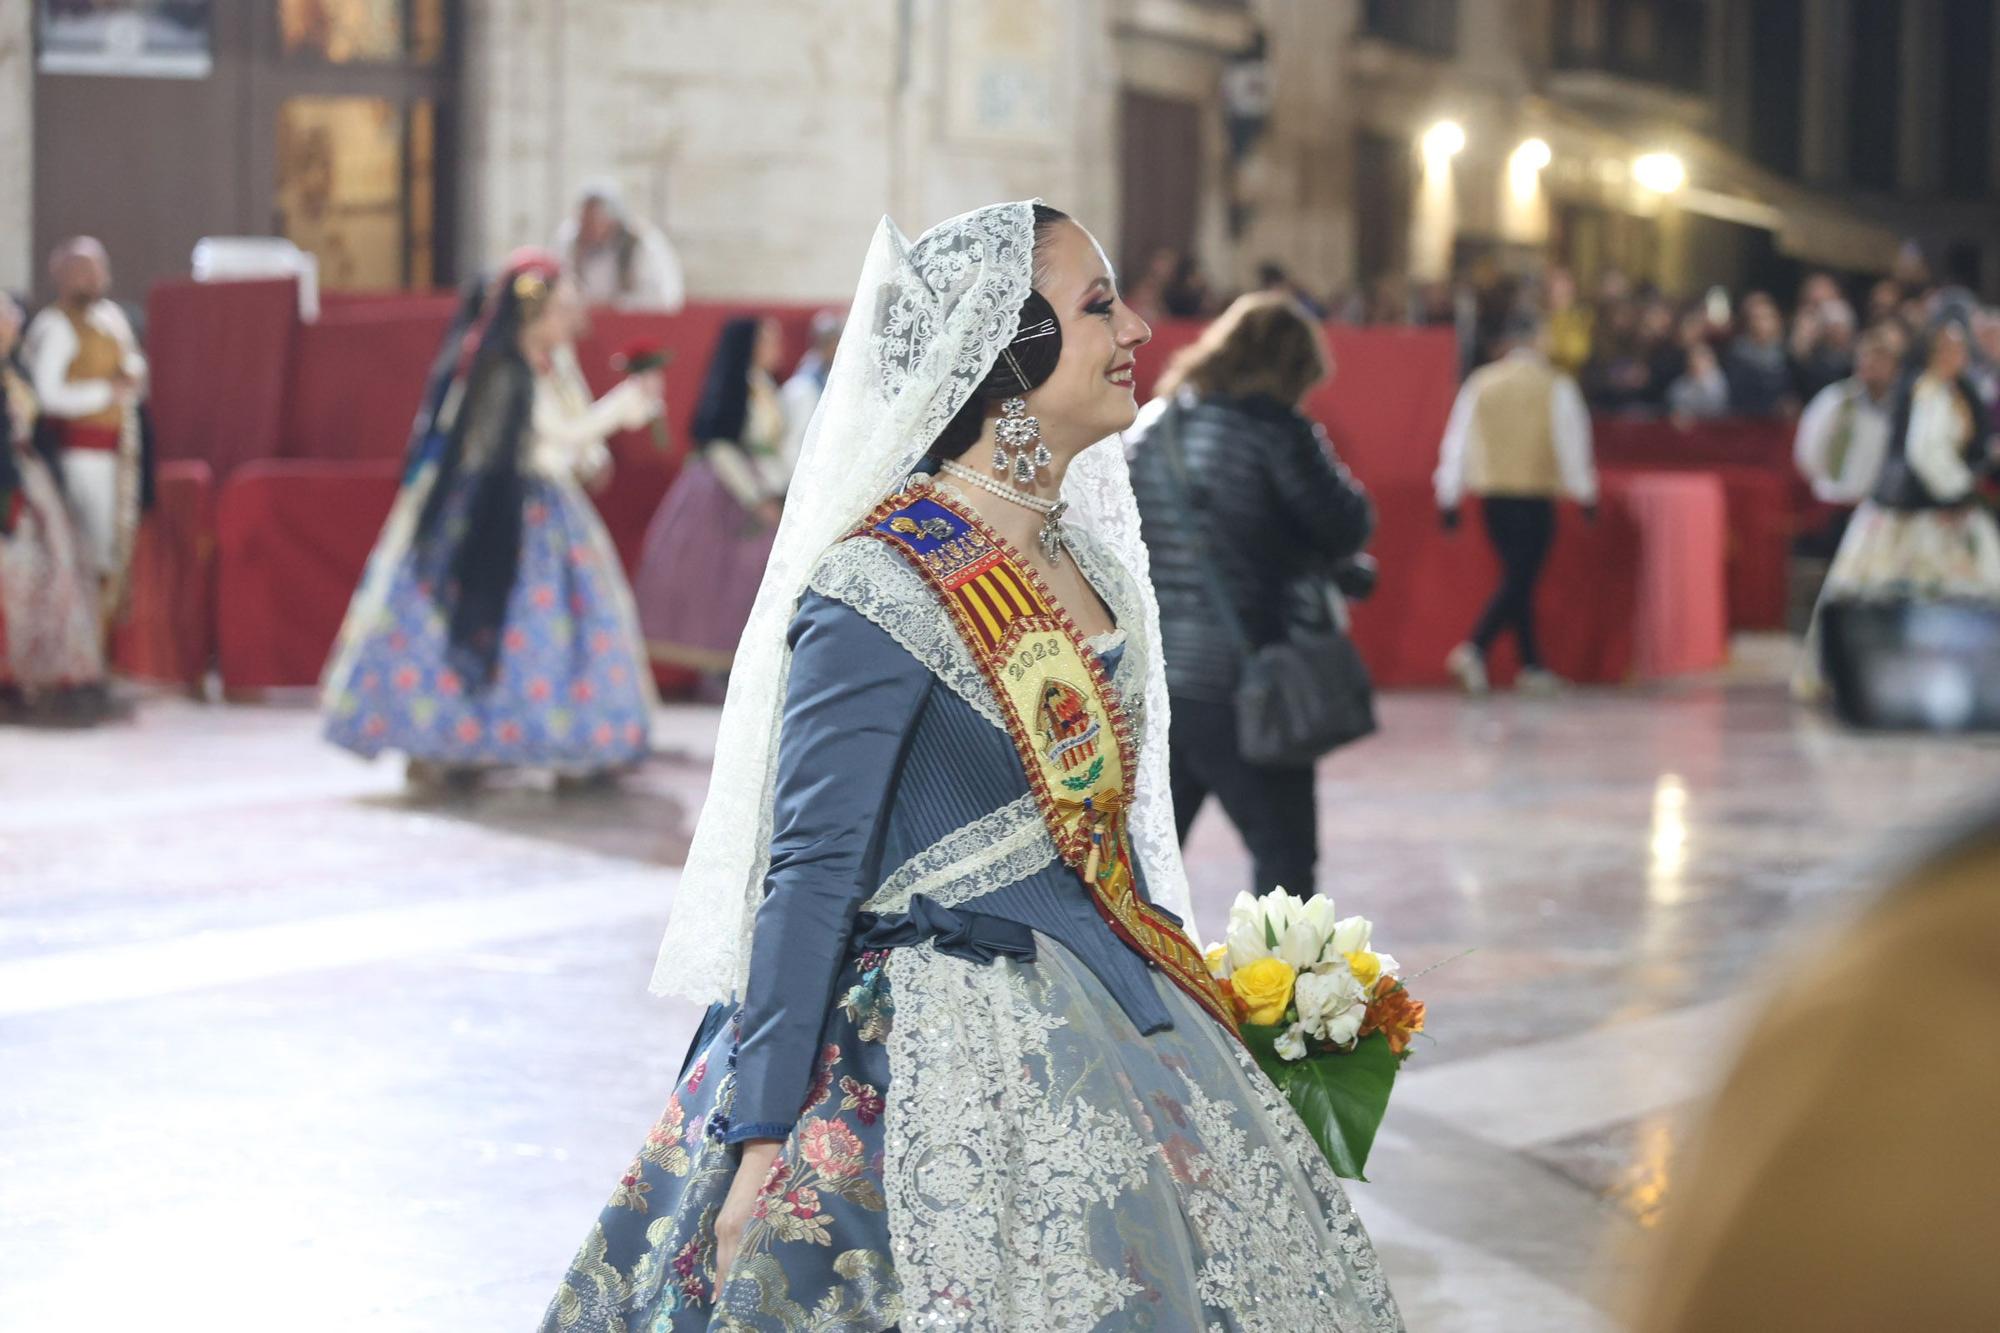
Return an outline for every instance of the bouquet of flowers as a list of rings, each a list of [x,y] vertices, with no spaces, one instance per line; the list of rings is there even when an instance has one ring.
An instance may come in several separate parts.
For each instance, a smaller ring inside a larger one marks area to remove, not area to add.
[[[1425,1007],[1405,990],[1395,958],[1372,948],[1372,923],[1359,915],[1336,920],[1333,900],[1315,895],[1302,901],[1281,888],[1259,898],[1243,892],[1232,907],[1226,939],[1207,950],[1206,961],[1235,1007],[1244,1040],[1265,1073],[1287,1097],[1339,1176],[1360,1180],[1398,1070],[1415,1034],[1424,1030]]]

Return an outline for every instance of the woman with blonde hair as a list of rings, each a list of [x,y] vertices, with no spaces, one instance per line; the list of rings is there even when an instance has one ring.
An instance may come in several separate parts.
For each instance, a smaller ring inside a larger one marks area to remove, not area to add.
[[[1302,411],[1303,400],[1333,372],[1321,331],[1297,302],[1281,293],[1243,296],[1170,364],[1130,443],[1131,469],[1161,615],[1168,690],[1172,705],[1171,770],[1176,821],[1182,839],[1210,795],[1218,799],[1252,852],[1254,892],[1282,886],[1304,895],[1313,890],[1317,853],[1314,771],[1310,763],[1277,765],[1249,762],[1242,755],[1234,699],[1248,655],[1287,637],[1294,590],[1301,578],[1325,572],[1358,553],[1374,529],[1369,497],[1333,454],[1322,427]],[[1217,632],[1233,620],[1241,634]]]

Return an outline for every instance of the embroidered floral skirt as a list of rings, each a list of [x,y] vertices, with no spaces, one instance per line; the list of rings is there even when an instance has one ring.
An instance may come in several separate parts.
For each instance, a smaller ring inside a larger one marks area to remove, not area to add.
[[[478,691],[448,664],[446,623],[407,550],[380,553],[396,562],[379,605],[352,616],[344,632],[361,638],[337,649],[337,678],[329,680],[325,734],[333,742],[370,758],[386,749],[450,765],[550,767],[573,772],[601,771],[637,761],[648,752],[652,695],[630,600],[611,544],[588,501],[575,487],[537,476],[526,483],[519,569],[508,603],[495,679]],[[457,523],[464,496],[447,503],[444,522]]]
[[[17,457],[21,480],[11,531],[0,534],[0,683],[31,689],[71,687],[96,682],[103,676],[96,577],[87,563],[70,513],[50,471],[39,457],[23,453]]]
[[[852,961],[837,982],[808,1103],[774,1165],[723,1291],[714,1286],[714,1224],[740,1152],[718,1141],[734,1096],[731,1021],[714,1022],[564,1279],[542,1328],[600,1331],[948,1329],[1064,1333],[1134,1329],[1289,1333],[1400,1330],[1402,1324],[1367,1235],[1301,1123],[1233,1039],[1178,990],[1167,993],[1174,1029],[1141,1036],[1099,981],[1060,945],[1038,934],[1036,962],[974,964],[921,945]]]

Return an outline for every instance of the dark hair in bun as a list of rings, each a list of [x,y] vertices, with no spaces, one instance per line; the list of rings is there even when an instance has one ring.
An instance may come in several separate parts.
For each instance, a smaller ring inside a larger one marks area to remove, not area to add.
[[[959,458],[978,441],[990,402],[1023,395],[1049,379],[1061,355],[1060,322],[1053,307],[1039,291],[1031,289],[1021,306],[1017,322],[1016,339],[998,359],[955,416],[948,422],[926,453],[929,458],[939,461]],[[1034,233],[1038,250],[1055,226],[1070,219],[1066,213],[1038,203],[1034,207]]]

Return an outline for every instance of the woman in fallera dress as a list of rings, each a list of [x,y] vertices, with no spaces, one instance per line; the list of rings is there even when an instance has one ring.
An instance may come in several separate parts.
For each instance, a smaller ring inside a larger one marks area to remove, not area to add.
[[[405,481],[347,614],[323,686],[326,737],[364,757],[395,749],[407,755],[414,785],[464,781],[501,766],[548,769],[569,780],[609,777],[646,756],[654,699],[628,587],[610,539],[578,480],[602,481],[611,467],[605,437],[652,421],[664,409],[658,373],[630,377],[593,403],[572,348],[583,312],[572,285],[552,256],[533,250],[517,255],[497,280],[467,334],[453,334],[433,376],[413,437]]]
[[[23,322],[20,308],[9,295],[0,292],[0,712],[15,706],[68,709],[101,701],[104,669],[98,617],[96,579],[61,488],[57,470],[36,444],[39,407],[31,384],[15,360]]]
[[[796,460],[776,380],[782,352],[782,331],[775,319],[743,317],[730,320],[719,334],[692,426],[697,448],[649,524],[634,584],[649,653],[655,662],[717,674],[728,671],[760,585]]]
[[[1402,1324],[1367,1235],[1311,1137],[1239,1043],[1231,1009],[1180,924],[1188,904],[1166,772],[1167,703],[1154,605],[1124,456],[1113,437],[1134,421],[1131,370],[1150,329],[1121,302],[1102,252],[1082,226],[1038,204],[1012,202],[940,223],[911,246],[886,219],[876,235],[729,685],[710,790],[673,906],[654,989],[711,1004],[661,1116],[612,1192],[546,1313],[545,1330],[1271,1330],[1395,1330]]]

